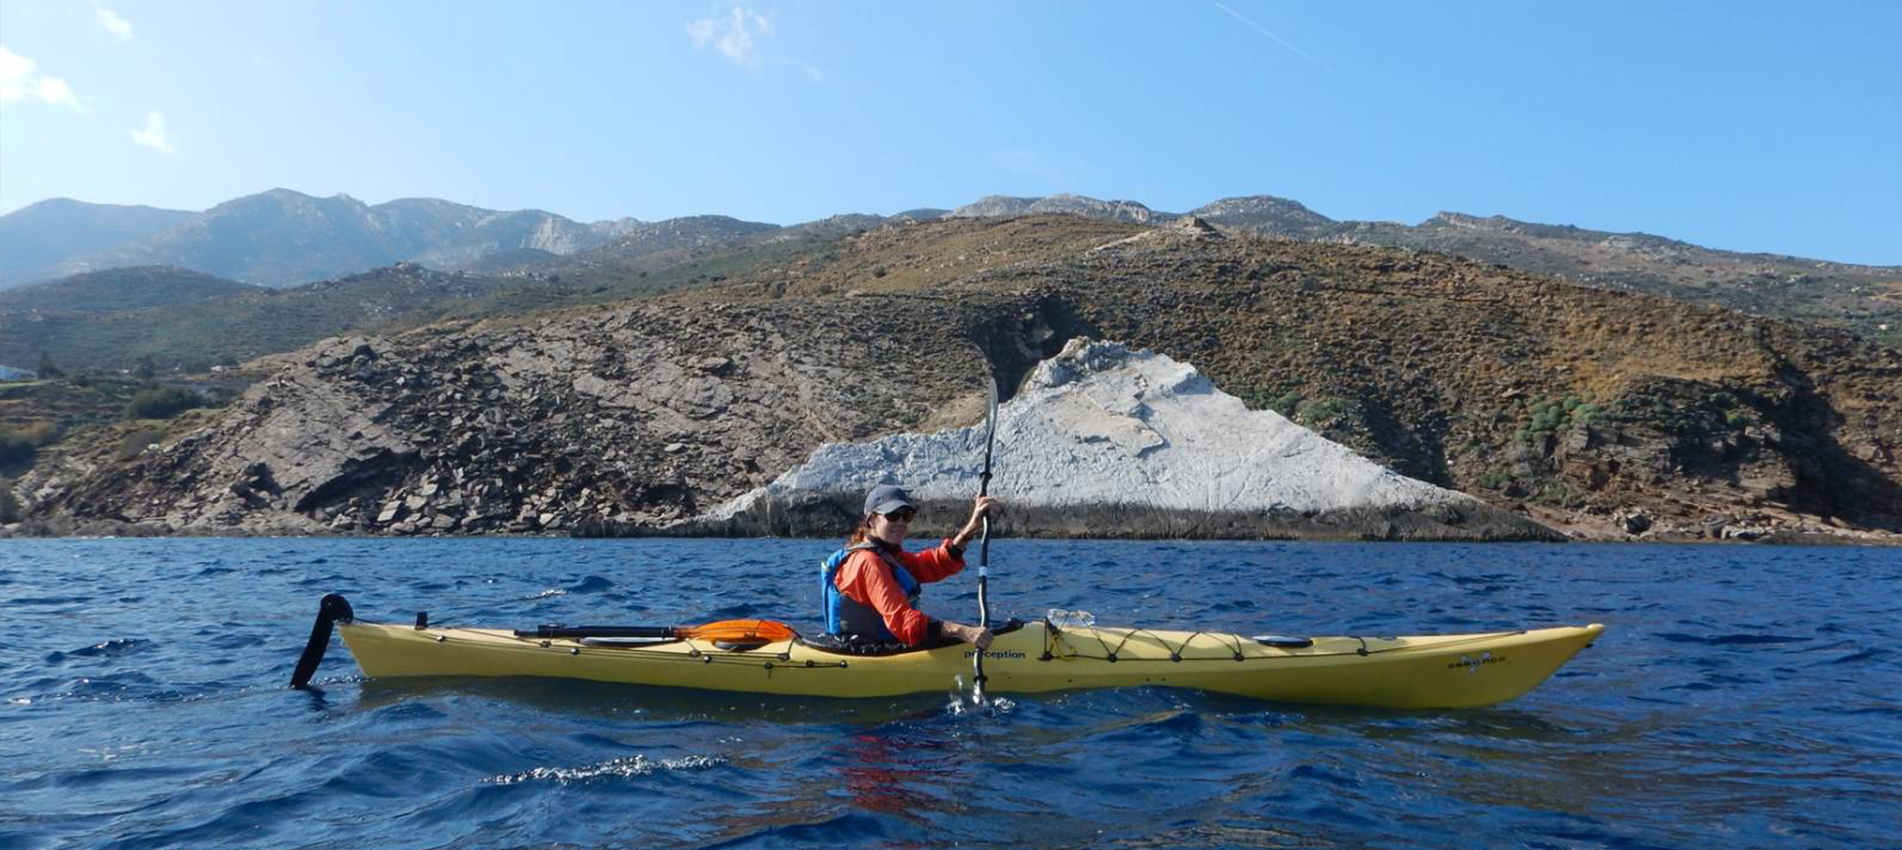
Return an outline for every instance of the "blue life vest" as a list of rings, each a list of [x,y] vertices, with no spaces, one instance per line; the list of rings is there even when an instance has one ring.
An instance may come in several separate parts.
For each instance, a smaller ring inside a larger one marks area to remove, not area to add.
[[[848,597],[837,589],[835,580],[838,570],[854,552],[873,549],[889,568],[914,608],[921,594],[921,585],[894,557],[871,542],[864,542],[837,551],[822,562],[820,573],[826,633],[889,642],[898,640],[885,625],[882,617],[875,608]]]

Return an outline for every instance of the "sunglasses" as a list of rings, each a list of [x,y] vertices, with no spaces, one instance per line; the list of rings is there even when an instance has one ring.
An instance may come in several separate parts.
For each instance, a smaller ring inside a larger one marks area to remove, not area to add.
[[[896,522],[909,522],[916,518],[917,514],[916,510],[912,508],[902,508],[884,515],[888,520]]]

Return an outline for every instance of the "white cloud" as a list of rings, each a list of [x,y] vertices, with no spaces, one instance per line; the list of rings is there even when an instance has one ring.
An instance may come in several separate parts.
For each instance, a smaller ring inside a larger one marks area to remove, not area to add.
[[[101,24],[109,31],[123,41],[128,41],[134,38],[132,24],[109,9],[101,7],[97,9],[98,18]]]
[[[756,40],[772,33],[772,22],[761,14],[739,6],[733,6],[728,16],[692,20],[686,26],[686,31],[696,47],[711,47],[740,67],[755,68],[761,63]]]
[[[177,154],[165,128],[162,115],[155,111],[149,113],[146,126],[142,129],[132,131],[130,135],[133,142],[138,145],[150,147],[162,152],[170,154]]]
[[[35,100],[54,105],[63,105],[82,113],[87,112],[69,85],[62,79],[35,73],[37,63],[32,59],[16,54],[0,45],[0,103],[11,103],[29,100]]]

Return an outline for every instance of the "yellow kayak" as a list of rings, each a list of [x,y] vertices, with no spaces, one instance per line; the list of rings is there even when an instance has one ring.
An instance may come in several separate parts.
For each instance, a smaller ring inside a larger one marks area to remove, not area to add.
[[[1103,627],[1062,628],[1041,621],[999,633],[985,655],[986,690],[991,693],[1029,693],[1145,685],[1190,688],[1283,702],[1415,708],[1484,706],[1510,700],[1537,686],[1603,632],[1602,624],[1477,634],[1403,637],[1256,638],[1237,634]],[[512,630],[376,624],[351,620],[346,603],[337,628],[365,675],[372,677],[461,676],[549,677],[779,695],[859,698],[948,691],[971,679],[973,646],[963,643],[884,655],[847,654],[795,638],[750,645],[690,637],[619,642],[612,638],[541,637]],[[329,628],[320,617],[324,641]]]

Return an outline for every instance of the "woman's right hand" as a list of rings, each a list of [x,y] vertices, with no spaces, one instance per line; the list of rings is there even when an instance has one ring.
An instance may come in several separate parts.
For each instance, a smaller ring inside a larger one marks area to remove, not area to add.
[[[988,496],[979,496],[974,499],[973,510],[967,522],[952,539],[953,546],[962,549],[967,546],[970,540],[978,535],[982,528],[982,522],[986,517],[995,518],[1002,514],[1003,504],[994,497]]]
[[[994,636],[990,629],[949,621],[942,621],[942,629],[943,633],[968,643],[976,645],[980,651],[988,648],[992,643]]]

